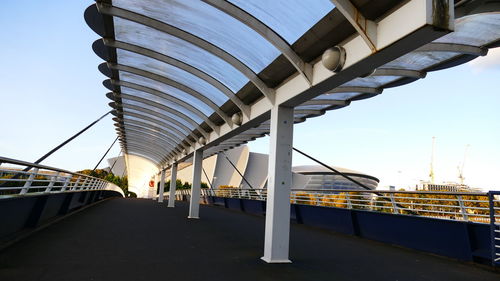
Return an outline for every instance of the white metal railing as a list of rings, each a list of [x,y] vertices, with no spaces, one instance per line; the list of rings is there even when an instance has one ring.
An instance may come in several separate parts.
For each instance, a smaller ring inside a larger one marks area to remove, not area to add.
[[[114,184],[101,179],[56,168],[32,163],[3,157],[0,157],[0,198],[24,195],[47,193],[67,192],[89,190],[113,190],[119,192],[123,195],[123,190]]]
[[[398,215],[411,215],[459,221],[465,221],[489,224],[491,231],[491,258],[493,266],[500,266],[500,191],[492,191],[485,193],[421,191],[352,190],[332,189],[313,190],[307,189],[291,189],[290,202],[296,204],[354,209],[377,212],[386,212]],[[223,188],[221,189],[201,189],[201,196],[209,196],[266,201],[267,197],[267,189],[251,189]],[[176,190],[176,198],[181,201],[183,196],[191,194],[191,190]]]
[[[295,189],[291,191],[291,203],[327,207],[333,207],[391,213],[413,215],[444,219],[485,223],[490,223],[490,205],[487,193],[473,193],[463,192],[459,193],[410,191],[384,191],[376,190],[372,191],[331,189],[325,190]],[[201,195],[266,201],[267,197],[267,189],[242,189],[230,188],[228,189],[202,189]],[[500,223],[500,201],[498,197],[494,197],[494,214],[496,221]],[[181,190],[185,195],[187,190]]]
[[[491,247],[492,251],[491,256],[493,266],[500,266],[500,220],[497,215],[500,211],[500,201],[498,197],[500,195],[500,191],[489,191],[488,195],[490,210],[490,227]]]

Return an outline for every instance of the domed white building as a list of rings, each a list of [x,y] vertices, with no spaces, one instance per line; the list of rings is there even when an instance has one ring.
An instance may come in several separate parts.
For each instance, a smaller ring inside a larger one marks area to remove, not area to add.
[[[232,186],[247,189],[260,189],[267,188],[268,160],[268,155],[259,153],[250,152],[247,145],[243,145],[227,151],[214,155],[203,160],[203,170],[201,181],[206,183],[214,189],[224,186]],[[292,189],[309,189],[313,190],[326,189],[363,189],[363,188],[328,169],[319,165],[293,166]],[[156,193],[156,183],[153,188],[146,185],[150,181],[159,181],[158,177],[149,179],[139,178],[135,180],[133,175],[138,173],[135,169],[133,173],[129,173],[129,183],[133,184],[128,188],[142,197],[153,197]],[[376,177],[356,171],[338,167],[332,167],[336,170],[346,175],[363,184],[373,190],[377,188],[379,181]],[[192,182],[192,165],[189,163],[181,163],[176,177],[183,182]],[[166,180],[170,177],[169,171],[167,171]]]
[[[316,190],[321,189],[342,189],[346,190],[351,189],[363,189],[362,187],[325,167],[318,165],[305,165],[301,166],[292,167],[294,184],[297,181],[303,182],[303,188]],[[363,184],[373,190],[377,188],[379,182],[379,178],[356,171],[339,167],[332,167],[332,168],[338,171]]]

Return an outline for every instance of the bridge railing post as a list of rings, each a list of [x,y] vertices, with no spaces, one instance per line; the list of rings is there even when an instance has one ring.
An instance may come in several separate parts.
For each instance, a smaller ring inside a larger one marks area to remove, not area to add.
[[[35,168],[30,174],[23,187],[20,192],[21,196],[22,194],[26,194],[29,190],[35,178],[38,173],[39,169],[37,168]]]
[[[462,216],[464,221],[468,221],[469,220],[465,205],[461,195],[456,195],[457,199],[461,212]]]
[[[492,266],[500,266],[500,223],[497,223],[496,218],[495,195],[500,195],[500,191],[494,192],[496,191],[489,191],[488,194],[489,213],[490,223],[490,236],[491,254],[491,258]]]
[[[56,182],[58,181],[60,172],[57,172],[55,175],[50,177],[51,179],[51,180],[45,191],[46,193],[51,192],[51,190]]]

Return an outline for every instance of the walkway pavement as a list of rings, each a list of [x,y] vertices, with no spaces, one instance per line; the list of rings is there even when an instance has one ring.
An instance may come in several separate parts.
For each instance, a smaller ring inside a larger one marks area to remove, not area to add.
[[[484,268],[363,239],[329,232],[293,224],[291,230],[291,254],[292,264],[267,264],[260,260],[263,248],[264,218],[212,206],[201,206],[201,220],[187,220],[188,204],[182,202],[172,209],[151,200],[131,199],[113,199],[78,213],[39,232],[0,253],[0,281],[31,280],[108,280],[132,281],[161,280],[250,280],[254,281],[275,280],[350,280],[440,280],[500,280],[500,274]]]

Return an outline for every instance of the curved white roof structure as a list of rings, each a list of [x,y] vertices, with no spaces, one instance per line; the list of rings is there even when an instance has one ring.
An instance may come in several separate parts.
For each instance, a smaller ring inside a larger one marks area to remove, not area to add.
[[[269,133],[270,137],[265,239],[263,260],[270,263],[287,263],[290,214],[290,190],[292,183],[293,124],[380,94],[386,88],[400,86],[424,77],[430,72],[451,67],[487,54],[488,49],[500,46],[500,6],[498,0],[292,0],[284,1],[250,0],[99,0],[85,11],[85,18],[90,27],[103,38],[93,43],[94,51],[105,61],[98,69],[110,78],[103,83],[108,89],[121,145],[126,155],[135,155],[148,159],[162,170],[162,179],[168,166],[175,171],[179,162],[193,157],[193,185],[188,218],[198,219],[202,159]]]
[[[208,0],[100,0],[86,10],[85,17],[90,27],[102,37],[93,44],[94,51],[105,61],[98,69],[110,78],[103,83],[111,91],[107,94],[115,111],[116,129],[125,153],[146,157],[161,167],[188,156],[196,149],[203,148],[205,157],[246,142],[269,132],[270,109],[275,105],[281,104],[294,107],[295,123],[321,115],[326,111],[342,108],[358,100],[373,97],[382,93],[385,88],[399,86],[424,77],[429,72],[454,66],[486,54],[489,48],[500,46],[500,18],[498,1],[453,1],[445,1],[415,0],[411,1],[319,0],[310,1]],[[321,58],[325,50],[336,46],[345,50],[345,62],[341,71],[333,73],[323,66]]]

